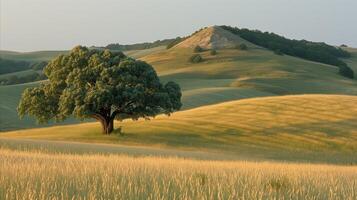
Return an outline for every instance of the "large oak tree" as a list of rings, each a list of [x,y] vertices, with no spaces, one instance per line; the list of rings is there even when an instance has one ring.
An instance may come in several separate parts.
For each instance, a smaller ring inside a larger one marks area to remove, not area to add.
[[[44,71],[49,80],[34,88],[29,88],[25,90],[18,106],[18,113],[21,118],[27,114],[36,118],[39,123],[46,123],[50,120],[61,121],[71,116],[81,119],[90,118],[96,119],[101,123],[104,134],[110,134],[113,130],[114,120],[149,118],[161,113],[169,114],[181,108],[181,91],[179,85],[173,82],[169,82],[164,85],[160,83],[160,81],[154,69],[150,65],[145,62],[126,57],[123,53],[90,49],[80,46],[73,48],[69,54],[60,56],[51,61],[45,68]]]

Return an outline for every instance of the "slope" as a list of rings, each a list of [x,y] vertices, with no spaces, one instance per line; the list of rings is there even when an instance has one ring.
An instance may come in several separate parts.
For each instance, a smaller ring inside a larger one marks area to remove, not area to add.
[[[242,100],[229,102],[211,106],[206,106],[176,113],[170,117],[160,116],[150,121],[141,120],[134,122],[129,120],[115,125],[123,127],[124,136],[115,135],[105,136],[101,135],[99,123],[88,123],[79,125],[59,126],[48,128],[26,130],[2,133],[0,137],[9,138],[19,138],[92,142],[145,145],[199,150],[224,152],[230,154],[255,158],[267,158],[288,160],[292,159],[324,161],[341,161],[357,162],[357,124],[355,123],[357,119],[356,96],[326,95],[302,95],[298,96],[268,97]]]
[[[200,105],[206,105],[206,103],[196,104],[189,101],[193,100],[203,101],[210,98],[210,104],[215,103],[242,98],[262,96],[287,95],[290,94],[311,94],[315,93],[324,94],[342,94],[357,95],[357,81],[345,78],[339,75],[337,67],[309,61],[289,56],[279,56],[268,50],[255,48],[244,51],[233,49],[219,49],[217,55],[212,55],[207,51],[200,53],[204,60],[199,63],[191,63],[187,60],[194,54],[192,48],[174,48],[167,51],[162,51],[139,58],[153,65],[163,80],[173,80],[179,83],[182,87],[184,91],[185,108],[190,108]],[[191,94],[195,94],[195,98],[190,98]],[[198,94],[202,94],[204,98],[200,98]]]
[[[357,80],[348,79],[338,75],[338,71],[337,67],[305,60],[289,56],[281,56],[263,48],[252,46],[248,43],[240,38],[230,39],[227,33],[219,29],[216,31],[217,27],[211,27],[194,34],[195,40],[188,39],[182,42],[194,46],[201,41],[210,41],[209,45],[217,41],[215,38],[219,38],[229,42],[236,41],[243,42],[248,45],[248,51],[243,51],[226,47],[217,51],[217,55],[211,55],[209,51],[200,52],[199,54],[203,57],[203,62],[197,63],[193,63],[189,62],[189,58],[194,54],[193,48],[177,47],[168,50],[162,47],[127,52],[127,54],[145,61],[153,65],[163,81],[173,80],[179,83],[183,91],[183,109],[189,109],[204,105],[209,105],[227,101],[249,98],[268,96],[286,95],[295,94],[336,94],[357,95]],[[0,130],[17,129],[27,127],[39,127],[34,124],[25,124],[17,118],[16,111],[16,105],[22,91],[28,85],[22,85],[18,86],[13,86],[15,91],[8,94],[5,92],[12,87],[0,88],[4,93],[0,94],[5,96],[9,95],[13,95],[14,102],[0,101],[0,112],[7,112],[1,108],[5,108],[12,110],[12,114],[2,116],[2,120],[0,126]],[[357,59],[357,54],[353,54],[351,60]]]
[[[190,37],[173,47],[176,48],[193,48],[197,46],[199,46],[206,49],[215,49],[234,48],[238,45],[245,43],[249,48],[258,47],[253,44],[228,31],[227,31],[222,28],[218,26],[212,26],[203,29],[199,32],[195,33]]]

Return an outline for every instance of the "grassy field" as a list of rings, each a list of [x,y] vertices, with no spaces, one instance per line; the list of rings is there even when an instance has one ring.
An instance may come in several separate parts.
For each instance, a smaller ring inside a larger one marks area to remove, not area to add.
[[[22,92],[27,88],[36,86],[41,82],[32,82],[30,83],[4,86],[0,86],[0,100],[1,98],[0,105],[0,131],[15,129],[24,128],[30,128],[38,126],[34,118],[26,117],[22,120],[19,119],[16,109]],[[70,119],[60,124],[76,123],[80,122],[76,120]],[[41,125],[41,127],[50,126],[54,124],[51,123],[47,125]]]
[[[116,123],[116,127],[122,126],[124,137],[117,134],[102,136],[99,123],[86,123],[78,125],[58,126],[48,128],[3,132],[0,136],[6,138],[36,139],[102,143],[110,143],[130,145],[140,145],[190,150],[196,150],[220,152],[227,153],[247,158],[283,160],[296,160],[314,162],[357,163],[357,153],[357,111],[356,107],[357,97],[353,96],[325,95],[302,95],[298,96],[268,97],[235,101],[174,113],[171,117],[161,116],[149,121],[142,120],[134,122],[128,121]]]
[[[6,86],[0,86],[0,173],[0,199],[352,199],[357,199],[357,80],[347,79],[339,75],[337,67],[286,56],[282,56],[250,44],[248,51],[233,49],[219,49],[216,55],[210,55],[209,51],[200,52],[204,62],[193,64],[187,60],[194,54],[191,48],[173,48],[168,50],[164,47],[124,52],[129,56],[141,59],[153,65],[163,82],[174,81],[180,84],[183,92],[183,108],[169,117],[162,115],[150,120],[115,122],[116,131],[111,135],[102,135],[100,124],[96,122],[79,123],[72,119],[58,125],[44,128],[28,117],[22,120],[17,117],[16,107],[24,89],[37,86],[40,82]],[[0,57],[8,59],[33,61],[48,60],[67,51],[49,51],[22,53],[0,51]],[[345,61],[357,72],[357,50],[349,48],[353,56]],[[13,74],[25,75],[31,71],[24,71]]]
[[[351,200],[357,198],[356,186],[357,182],[357,166],[343,166],[308,164],[301,164],[266,162],[228,161],[206,161],[172,158],[150,157],[133,157],[113,155],[85,155],[44,153],[27,151],[16,151],[5,149],[0,149],[0,199],[336,199]]]
[[[183,108],[184,110],[206,105],[210,105],[233,100],[258,97],[295,94],[338,94],[357,95],[357,81],[348,79],[338,75],[338,71],[336,67],[308,61],[288,56],[279,56],[269,51],[259,48],[252,47],[247,51],[243,51],[232,49],[225,49],[219,50],[216,56],[209,55],[209,51],[201,53],[205,61],[194,65],[187,60],[193,53],[192,49],[181,49],[177,48],[166,50],[163,46],[151,49],[126,52],[129,55],[144,60],[153,65],[163,82],[173,80],[181,85],[183,92]],[[1,116],[0,127],[0,131],[16,129],[36,127],[33,120],[20,121],[17,116],[15,110],[22,91],[27,87],[36,85],[31,83],[21,85],[0,87],[0,98],[5,100],[0,101],[0,112],[10,111],[8,115]],[[32,55],[31,59],[36,59],[37,57]],[[47,53],[39,57],[46,57]]]

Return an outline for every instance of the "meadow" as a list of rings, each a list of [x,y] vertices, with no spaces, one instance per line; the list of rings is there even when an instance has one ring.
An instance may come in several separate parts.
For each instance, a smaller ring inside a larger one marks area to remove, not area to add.
[[[207,41],[208,35],[185,41],[189,48],[166,48],[162,46],[150,49],[127,51],[127,55],[147,62],[153,66],[163,82],[172,81],[178,82],[182,90],[182,110],[169,116],[160,115],[150,120],[127,120],[114,123],[116,129],[112,135],[102,135],[99,123],[89,120],[82,123],[71,118],[61,124],[36,125],[33,118],[18,119],[16,108],[22,92],[27,88],[36,86],[42,82],[34,82],[0,87],[0,199],[352,199],[357,199],[357,81],[340,76],[336,67],[285,55],[279,55],[240,39],[240,43],[249,45],[246,51],[235,48],[218,49],[215,56],[208,51],[194,52],[191,46],[198,41]],[[1,56],[8,59],[34,61],[49,60],[65,51],[47,51],[23,53],[0,51]],[[355,49],[347,49],[353,56],[345,61],[356,71],[357,55]],[[191,63],[188,59],[194,54],[200,54],[204,60],[198,63]],[[34,71],[28,70],[0,76],[5,77],[16,74],[20,77]]]
[[[162,115],[149,121],[145,120],[133,121],[129,120],[115,123],[116,128],[122,127],[123,136],[116,131],[113,135],[102,135],[99,122],[70,125],[63,125],[46,128],[13,131],[0,133],[0,138],[11,139],[28,139],[77,142],[148,146],[162,148],[219,152],[230,155],[234,155],[242,159],[263,159],[351,164],[357,163],[357,126],[356,122],[357,116],[356,104],[357,97],[344,95],[292,95],[277,97],[265,97],[233,101],[174,113],[170,117]]]
[[[357,166],[340,166],[316,164],[307,164],[264,162],[234,161],[207,161],[176,158],[148,157],[131,157],[123,155],[84,155],[53,153],[49,154],[37,151],[16,151],[1,148],[0,153],[0,199],[337,199],[351,200],[357,198]]]

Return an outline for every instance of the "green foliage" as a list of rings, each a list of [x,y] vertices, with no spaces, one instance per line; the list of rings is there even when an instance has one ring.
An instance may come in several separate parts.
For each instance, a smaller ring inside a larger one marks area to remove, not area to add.
[[[167,44],[166,49],[169,49],[173,47],[185,39],[185,38],[178,37],[176,38],[169,43]]]
[[[9,73],[21,71],[29,69],[29,62],[23,61],[19,61],[4,59],[0,58],[0,74],[4,74]]]
[[[30,66],[31,69],[36,70],[43,70],[46,66],[46,65],[49,63],[45,61],[42,61],[34,63]]]
[[[171,44],[176,41],[182,41],[180,40],[181,38],[179,36],[178,38],[172,39],[156,40],[158,41],[152,42],[138,43],[136,44],[124,45],[116,43],[110,44],[104,47],[100,47],[100,48],[112,50],[122,51],[135,50],[139,50],[148,49],[161,46],[167,46]]]
[[[181,93],[180,88],[175,82],[170,82],[165,85],[161,84],[155,70],[147,63],[129,58],[120,52],[101,51],[97,50],[90,50],[86,47],[78,46],[73,49],[68,55],[62,55],[51,61],[44,70],[50,81],[35,88],[29,88],[24,91],[18,107],[18,113],[21,118],[26,114],[36,117],[39,123],[45,123],[52,119],[57,121],[61,121],[72,115],[78,119],[94,118],[101,122],[103,127],[103,133],[111,133],[113,129],[113,120],[116,119],[120,120],[129,119],[149,118],[161,113],[169,114],[181,108]]]
[[[256,30],[254,31],[246,29],[242,29],[226,26],[221,27],[233,33],[238,35],[244,39],[255,44],[266,48],[271,50],[275,52],[279,51],[284,54],[322,63],[336,66],[344,68],[348,68],[347,64],[343,62],[340,58],[347,58],[351,56],[348,52],[340,48],[328,45],[324,43],[320,43],[303,40],[294,40],[288,39],[276,34],[272,33],[258,31]],[[350,75],[345,77],[351,77]]]
[[[214,49],[213,49],[211,50],[210,51],[210,55],[216,55],[217,53],[218,52]]]
[[[197,54],[195,54],[193,55],[189,58],[189,61],[192,63],[199,63],[203,61],[203,57],[202,59],[201,55]]]
[[[239,45],[238,44],[237,49],[241,50],[245,50],[243,51],[248,50],[248,46],[245,44],[243,43]]]
[[[0,79],[0,85],[9,85],[25,83],[36,81],[44,80],[48,78],[43,74],[40,74],[35,72],[21,77],[19,78],[18,76],[14,75],[8,77],[3,79]]]
[[[339,72],[342,76],[353,79],[354,77],[354,71],[350,68],[347,66],[340,66],[339,68]]]
[[[203,48],[198,45],[194,47],[194,52],[196,53],[203,52]]]
[[[278,49],[273,52],[277,55],[281,55],[279,56],[285,55]]]

